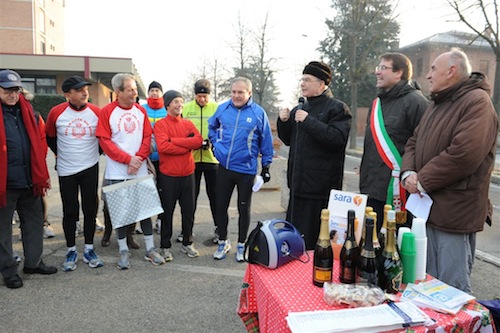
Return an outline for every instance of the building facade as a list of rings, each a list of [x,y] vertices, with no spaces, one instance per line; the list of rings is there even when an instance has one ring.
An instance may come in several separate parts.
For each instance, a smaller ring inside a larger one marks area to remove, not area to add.
[[[411,59],[413,66],[413,79],[420,83],[423,94],[429,96],[429,89],[426,76],[434,59],[440,54],[448,51],[453,47],[461,48],[468,55],[472,67],[472,71],[478,71],[484,73],[493,91],[494,91],[494,81],[496,66],[496,57],[490,45],[487,41],[473,34],[457,31],[450,31],[443,33],[439,33],[410,45],[400,48],[399,51],[407,56]]]
[[[146,98],[147,92],[131,58],[114,58],[83,56],[72,56],[64,55],[64,0],[0,0],[0,69],[11,69],[17,71],[23,79],[24,88],[35,94],[62,94],[61,85],[66,78],[72,75],[80,75],[93,84],[90,88],[90,95],[93,103],[102,107],[115,99],[111,84],[111,79],[117,72],[128,72],[136,76],[140,98]]]

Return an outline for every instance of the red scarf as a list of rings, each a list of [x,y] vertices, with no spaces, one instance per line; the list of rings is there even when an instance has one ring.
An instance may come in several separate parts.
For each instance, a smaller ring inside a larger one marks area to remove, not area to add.
[[[147,102],[148,106],[155,110],[163,108],[164,104],[164,101],[162,97],[158,98],[153,98],[149,97],[147,100]]]
[[[31,172],[34,195],[39,196],[43,195],[50,186],[50,180],[45,158],[46,151],[43,146],[38,127],[31,104],[25,98],[22,94],[19,94],[19,101],[23,122],[27,132],[30,141],[31,153]],[[0,207],[5,207],[7,202],[7,147],[5,133],[5,127],[2,115],[0,118]]]

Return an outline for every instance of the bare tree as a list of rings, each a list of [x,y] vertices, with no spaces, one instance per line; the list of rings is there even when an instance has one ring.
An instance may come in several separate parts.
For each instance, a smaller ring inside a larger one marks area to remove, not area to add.
[[[270,39],[268,38],[269,20],[269,16],[267,12],[264,21],[254,34],[254,42],[257,47],[258,53],[250,55],[249,69],[248,73],[253,82],[253,94],[255,101],[263,107],[266,111],[271,112],[277,111],[276,105],[278,101],[276,97],[278,93],[277,88],[274,83],[274,67],[277,59],[273,57],[269,57],[269,49]]]
[[[460,21],[466,25],[480,37],[489,43],[496,56],[496,67],[494,81],[494,87],[493,102],[498,116],[500,117],[500,53],[499,24],[500,19],[499,14],[498,0],[447,0],[448,4],[452,7],[458,16]],[[479,15],[484,21],[484,26],[479,26],[471,20]]]

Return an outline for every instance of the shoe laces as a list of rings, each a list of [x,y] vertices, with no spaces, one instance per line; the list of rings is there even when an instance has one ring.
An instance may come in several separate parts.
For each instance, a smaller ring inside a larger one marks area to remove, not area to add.
[[[92,249],[88,249],[90,250],[85,251],[86,256],[90,259],[93,260],[93,259],[97,259],[97,256],[94,250]]]

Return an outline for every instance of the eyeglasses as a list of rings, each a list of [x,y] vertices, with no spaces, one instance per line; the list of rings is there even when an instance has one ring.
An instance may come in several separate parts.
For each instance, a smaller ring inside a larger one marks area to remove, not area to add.
[[[393,67],[389,67],[384,65],[379,65],[381,66],[376,66],[375,69],[375,71],[383,71],[387,69],[393,69]]]
[[[322,80],[317,79],[316,80],[309,78],[301,78],[300,81],[302,82],[309,83],[314,82],[318,82]]]
[[[22,88],[20,87],[14,87],[10,88],[1,88],[3,89],[5,94],[8,95],[15,93],[17,93],[21,92]]]

